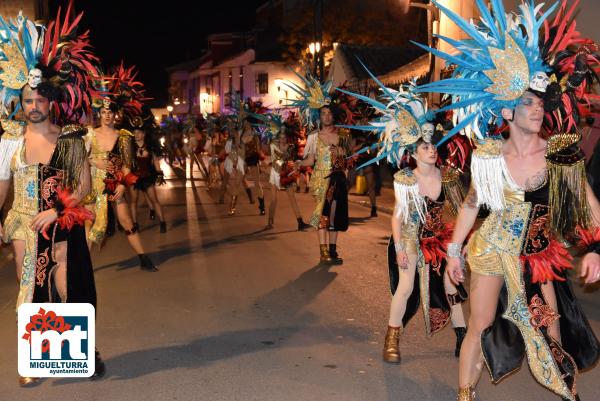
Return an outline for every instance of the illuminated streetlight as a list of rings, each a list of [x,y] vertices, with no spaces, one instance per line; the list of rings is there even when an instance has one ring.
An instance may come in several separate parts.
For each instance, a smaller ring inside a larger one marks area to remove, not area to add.
[[[315,53],[319,53],[321,50],[321,44],[318,42],[311,42],[308,47],[310,53],[311,53],[314,57]]]
[[[173,107],[172,105],[168,105],[167,108],[166,108],[169,113],[171,113],[173,111]]]

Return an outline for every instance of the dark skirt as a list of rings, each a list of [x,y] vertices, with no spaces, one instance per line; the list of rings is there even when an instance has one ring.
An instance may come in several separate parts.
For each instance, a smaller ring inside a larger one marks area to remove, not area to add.
[[[552,281],[557,299],[561,339],[562,345],[558,343],[548,335],[546,327],[540,326],[539,328],[552,352],[567,384],[571,388],[575,387],[575,378],[577,371],[589,368],[595,364],[600,355],[600,346],[579,303],[575,297],[570,282],[566,281]],[[481,342],[483,352],[493,381],[498,382],[510,373],[520,368],[522,361],[525,356],[525,345],[519,329],[511,322],[501,317],[507,306],[507,293],[505,285],[501,292],[496,315],[494,323],[482,333]],[[526,283],[525,290],[528,305],[532,309],[536,304],[536,300],[543,300],[543,295],[540,283],[531,283],[530,268],[527,263],[524,278]],[[566,272],[557,273],[566,279]]]
[[[245,157],[245,162],[247,166],[257,166],[259,162],[260,158],[258,152],[254,152]]]
[[[326,193],[320,221],[319,228],[325,228],[331,231],[347,231],[349,223],[348,208],[348,187],[346,177],[343,171],[334,171],[329,177],[329,185]]]
[[[61,230],[56,223],[48,230],[48,240],[42,234],[38,234],[36,274],[33,296],[33,302],[37,303],[56,302],[61,302],[54,283],[52,271],[56,268],[56,264],[50,256],[55,243],[67,241],[67,303],[89,303],[96,307],[96,291],[92,264],[86,241],[84,226],[76,225],[69,231]]]
[[[429,299],[429,304],[427,316],[429,317],[429,326],[431,331],[428,335],[432,334],[441,329],[447,324],[451,317],[451,306],[450,297],[445,291],[443,278],[446,266],[446,260],[442,259],[439,269],[433,269],[427,264],[424,268],[430,269],[428,277],[427,294],[421,294],[420,285],[421,279],[419,266],[417,266],[414,279],[413,289],[407,301],[405,313],[402,320],[404,328],[416,314],[421,304],[421,297],[424,296]],[[391,235],[388,244],[388,267],[390,282],[390,289],[393,296],[394,295],[399,284],[399,271],[393,237]],[[468,297],[465,289],[462,284],[457,287],[457,293],[453,298],[453,302],[460,303],[464,302]]]
[[[156,183],[158,175],[156,174],[150,174],[142,177],[138,177],[137,181],[136,182],[133,186],[135,190],[145,191]]]

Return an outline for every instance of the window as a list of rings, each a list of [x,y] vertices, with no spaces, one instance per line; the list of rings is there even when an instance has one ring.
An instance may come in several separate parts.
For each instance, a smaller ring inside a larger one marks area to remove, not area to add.
[[[268,94],[268,73],[258,73],[257,76],[256,84],[257,88],[257,93],[262,95],[263,94]]]

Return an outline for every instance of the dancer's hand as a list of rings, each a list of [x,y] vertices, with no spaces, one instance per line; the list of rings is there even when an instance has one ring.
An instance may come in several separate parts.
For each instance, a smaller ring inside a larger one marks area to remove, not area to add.
[[[585,255],[582,260],[581,267],[581,276],[584,280],[584,284],[589,284],[597,282],[600,278],[600,255],[596,253],[590,252]]]
[[[41,212],[36,215],[32,220],[30,224],[31,229],[37,232],[41,231],[43,232],[47,230],[51,224],[57,220],[58,216],[57,211],[53,208]]]
[[[408,268],[408,264],[409,262],[407,254],[405,251],[398,251],[396,254],[396,260],[399,268],[403,270],[407,270]]]
[[[446,270],[451,281],[456,285],[460,284],[460,283],[464,282],[465,278],[464,271],[463,262],[462,258],[456,257],[447,257],[447,261]]]
[[[125,185],[121,184],[119,184],[116,188],[114,194],[111,199],[113,201],[118,201],[122,199],[125,192]]]
[[[0,222],[0,241],[5,241],[4,232],[2,224]]]

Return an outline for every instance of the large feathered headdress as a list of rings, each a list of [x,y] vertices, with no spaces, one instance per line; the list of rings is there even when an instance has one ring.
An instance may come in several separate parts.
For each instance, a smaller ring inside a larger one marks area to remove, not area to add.
[[[138,73],[135,66],[125,67],[123,60],[120,65],[113,69],[112,74],[105,77],[102,82],[102,87],[101,96],[95,99],[95,107],[111,109],[112,111],[121,113],[123,120],[131,119],[129,120],[138,119],[142,113],[142,109],[145,101],[151,99],[145,96],[144,84],[136,78]],[[135,121],[130,122],[135,125]]]
[[[527,90],[534,91],[544,98],[546,105],[546,126],[556,131],[568,131],[576,128],[574,111],[579,107],[577,97],[584,97],[586,82],[593,71],[587,66],[598,61],[591,53],[591,42],[581,39],[576,32],[574,23],[571,18],[575,4],[569,10],[564,0],[553,22],[549,24],[548,17],[558,8],[559,2],[542,11],[544,4],[535,5],[532,0],[524,1],[515,15],[507,15],[501,0],[491,0],[491,12],[483,0],[475,0],[481,16],[478,22],[467,21],[449,9],[432,0],[439,9],[471,38],[459,40],[438,36],[461,53],[454,55],[416,43],[420,47],[443,59],[454,68],[453,77],[419,86],[416,90],[422,92],[436,92],[451,95],[452,103],[444,109],[455,109],[456,126],[447,134],[446,139],[461,131],[471,138],[483,139],[487,136],[491,125],[501,126],[503,122],[500,112],[502,108],[514,108]],[[573,45],[579,48],[573,50]]]
[[[367,96],[353,93],[337,87],[337,90],[360,99],[373,107],[378,115],[376,119],[370,121],[368,125],[342,125],[341,127],[365,131],[374,132],[378,135],[379,143],[367,148],[362,149],[360,153],[366,152],[379,148],[378,155],[364,165],[378,162],[385,158],[392,164],[400,166],[405,148],[414,144],[420,139],[430,143],[435,129],[431,123],[434,117],[433,113],[428,111],[426,101],[414,92],[415,83],[413,82],[396,90],[386,87],[363,65],[366,71],[379,86],[380,94],[380,100],[373,99]]]
[[[92,99],[95,93],[92,83],[99,75],[99,60],[91,51],[88,32],[77,34],[77,27],[84,13],[80,13],[72,19],[72,2],[70,2],[64,15],[59,7],[57,18],[46,27],[36,23],[20,13],[17,18],[7,21],[0,16],[0,90],[1,114],[5,116],[14,115],[20,107],[19,96],[23,87],[28,84],[31,88],[36,89],[58,105],[55,115],[59,123],[78,122],[91,113]]]
[[[288,99],[288,106],[298,108],[304,124],[311,130],[318,126],[320,117],[320,109],[324,106],[330,105],[331,101],[330,91],[332,86],[333,81],[328,81],[322,84],[307,71],[306,76],[295,73],[305,86],[303,87],[289,81],[283,83],[298,95],[298,99]]]

